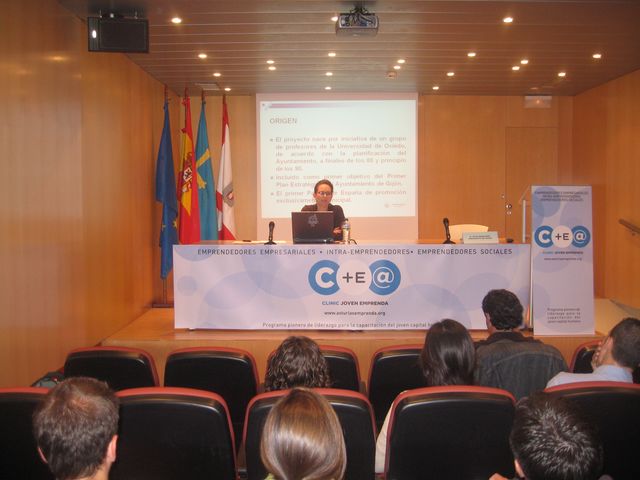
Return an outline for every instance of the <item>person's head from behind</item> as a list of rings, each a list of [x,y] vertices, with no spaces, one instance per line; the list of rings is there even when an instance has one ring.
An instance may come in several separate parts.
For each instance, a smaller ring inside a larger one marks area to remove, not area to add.
[[[618,323],[610,332],[607,338],[603,342],[599,354],[601,362],[607,362],[607,356],[610,356],[612,360],[620,366],[629,369],[633,371],[640,363],[640,320],[632,317],[627,317]]]
[[[111,465],[115,460],[119,413],[119,401],[107,384],[92,378],[76,377],[65,380],[53,388],[35,410],[33,418],[34,434],[39,451],[57,480],[73,480],[83,478],[94,478],[99,472],[104,472],[105,479]]]
[[[265,380],[265,390],[270,391],[287,389],[299,386],[313,388],[331,387],[331,382],[328,367],[319,347],[316,342],[305,336],[290,336],[284,340],[269,359]]]
[[[482,302],[482,309],[485,315],[488,327],[492,327],[498,330],[510,330],[518,328],[523,324],[523,307],[518,298],[513,292],[503,289],[496,289],[488,292]]]
[[[420,365],[428,386],[457,385],[471,385],[473,381],[473,375],[475,360],[475,351],[472,339],[467,329],[457,321],[449,319],[445,319],[432,325],[426,334],[425,341],[420,358]]]
[[[509,438],[518,474],[528,480],[594,480],[599,478],[602,469],[603,455],[601,443],[591,425],[582,419],[568,399],[558,397],[554,398],[542,391],[520,401],[516,407],[513,428]]]
[[[303,388],[295,388],[272,408],[266,420],[261,441],[260,452],[262,461],[268,471],[278,480],[339,480],[343,478],[346,466],[346,452],[342,429],[336,414],[325,398],[310,390]]]

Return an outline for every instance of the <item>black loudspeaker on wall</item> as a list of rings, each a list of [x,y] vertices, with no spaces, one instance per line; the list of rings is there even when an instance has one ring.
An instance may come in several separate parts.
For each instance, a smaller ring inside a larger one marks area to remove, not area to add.
[[[138,53],[148,53],[149,49],[148,20],[144,19],[121,18],[117,17],[113,18],[87,17],[88,33],[88,51],[107,52]]]

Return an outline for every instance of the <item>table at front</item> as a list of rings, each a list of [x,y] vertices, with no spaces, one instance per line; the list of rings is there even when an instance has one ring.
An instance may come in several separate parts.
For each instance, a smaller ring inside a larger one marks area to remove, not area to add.
[[[524,244],[475,245],[407,244],[327,245],[267,245],[218,243],[174,246],[175,327],[197,329],[310,329],[365,330],[424,329],[443,318],[454,318],[470,329],[484,329],[485,323],[480,302],[489,289],[506,288],[515,292],[526,306],[529,302],[530,278],[530,245]]]

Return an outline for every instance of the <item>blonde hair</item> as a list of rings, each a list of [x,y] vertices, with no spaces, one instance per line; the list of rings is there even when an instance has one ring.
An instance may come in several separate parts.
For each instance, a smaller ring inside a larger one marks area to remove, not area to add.
[[[292,390],[275,405],[267,417],[262,436],[260,450],[261,458],[267,470],[279,480],[342,480],[346,467],[346,450],[341,426],[335,412],[324,397],[306,388],[296,388]]]

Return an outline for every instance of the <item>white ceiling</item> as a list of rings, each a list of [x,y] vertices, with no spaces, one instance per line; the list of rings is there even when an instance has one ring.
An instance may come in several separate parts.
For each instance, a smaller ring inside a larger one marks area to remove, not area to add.
[[[356,92],[360,91],[432,93],[443,95],[512,95],[535,94],[573,95],[640,68],[640,0],[470,1],[386,0],[359,2],[380,18],[379,34],[373,37],[337,37],[331,17],[337,13],[350,11],[357,2],[302,0],[58,0],[62,5],[82,18],[112,11],[130,16],[136,13],[150,22],[150,54],[130,54],[133,61],[177,93],[188,87],[192,94],[199,93],[201,83],[231,89],[230,94],[244,94],[284,92],[319,92],[331,85],[333,92]],[[399,58],[407,59],[395,79],[387,78]],[[176,15],[183,19],[182,25],[174,25],[169,21]],[[511,70],[525,58],[530,61],[518,71]],[[275,60],[276,71],[268,71],[267,59]],[[515,19],[507,26],[501,20],[508,15]],[[594,60],[591,55],[596,52],[602,53],[602,59]],[[202,61],[196,56],[205,52],[208,57]],[[557,77],[558,71],[566,71],[566,78]],[[466,57],[469,51],[477,52],[475,58]],[[337,52],[335,58],[327,57],[329,51]],[[219,78],[212,77],[214,72],[222,73]],[[449,71],[455,72],[454,77],[446,77]]]

